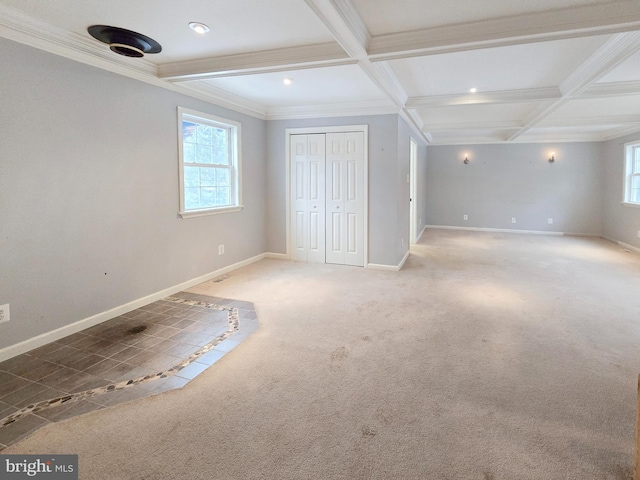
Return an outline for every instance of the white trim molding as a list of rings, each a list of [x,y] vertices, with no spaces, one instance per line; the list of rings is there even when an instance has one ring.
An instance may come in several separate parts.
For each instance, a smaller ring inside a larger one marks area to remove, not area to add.
[[[484,232],[503,233],[526,234],[545,235],[558,236],[567,235],[563,232],[543,231],[529,230],[505,229],[474,227],[447,226],[439,225],[426,225],[425,228],[432,229],[454,230],[473,231]]]

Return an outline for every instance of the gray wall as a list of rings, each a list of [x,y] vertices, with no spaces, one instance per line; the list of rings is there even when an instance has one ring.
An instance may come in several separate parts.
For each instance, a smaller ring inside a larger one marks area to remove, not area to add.
[[[640,207],[625,206],[621,204],[623,200],[623,183],[625,156],[624,143],[640,141],[640,132],[635,134],[605,142],[602,149],[604,186],[603,209],[603,235],[612,239],[623,242],[634,247],[640,248],[640,238],[637,237],[640,230]]]
[[[369,263],[388,265],[397,265],[403,256],[399,255],[398,216],[398,115],[381,115],[379,116],[364,116],[272,121],[267,122],[267,153],[268,161],[267,184],[267,251],[275,253],[286,253],[286,168],[285,129],[290,128],[353,125],[369,125]],[[406,160],[408,166],[408,152]]]
[[[601,219],[603,183],[602,179],[601,142],[586,143],[565,143],[557,145],[537,144],[445,146],[429,146],[429,159],[427,163],[427,223],[433,225],[575,233],[601,235]],[[555,151],[556,162],[550,165],[547,160],[551,151]],[[462,163],[465,152],[469,154],[470,162],[467,166]],[[553,218],[554,224],[548,225],[547,218]],[[463,220],[464,213],[468,215],[468,221]],[[516,224],[511,223],[512,216],[516,218]]]
[[[265,252],[265,205],[266,201],[265,122],[184,96],[18,44],[0,39],[0,197],[0,304],[10,303],[11,322],[0,325],[0,349]],[[178,217],[177,106],[183,106],[242,122],[242,146],[244,211],[185,220]],[[226,255],[217,256],[217,245],[225,243]]]

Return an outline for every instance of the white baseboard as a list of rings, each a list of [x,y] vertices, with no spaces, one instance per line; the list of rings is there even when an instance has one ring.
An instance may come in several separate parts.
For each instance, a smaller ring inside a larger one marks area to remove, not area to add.
[[[0,362],[11,358],[83,330],[171,295],[235,270],[266,258],[269,254],[264,253],[212,272],[135,300],[57,329],[4,348],[0,349]]]
[[[378,270],[392,271],[396,271],[394,272],[400,271],[409,256],[410,252],[408,250],[405,255],[399,264],[395,266],[393,265],[378,264],[368,263],[366,268]]]
[[[618,245],[623,248],[640,254],[640,248],[636,247],[603,235],[603,236],[600,237],[611,242]]]
[[[428,225],[424,228],[435,229],[458,230],[500,233],[528,234],[561,236],[565,234],[562,232],[538,231],[530,230],[504,229],[487,228],[475,227],[447,226],[438,225]]]
[[[419,243],[420,240],[425,231],[426,231],[427,227],[426,225],[425,225],[417,237],[416,242],[416,244]]]
[[[291,258],[286,254],[266,252],[268,253],[265,254],[265,258],[288,260]]]

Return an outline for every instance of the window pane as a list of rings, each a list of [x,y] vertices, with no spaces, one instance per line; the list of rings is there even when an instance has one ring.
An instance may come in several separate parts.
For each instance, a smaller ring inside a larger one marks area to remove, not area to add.
[[[196,187],[185,188],[185,209],[189,210],[196,209],[200,208],[200,189]]]
[[[190,167],[188,166],[184,168],[184,177],[185,187],[200,187],[200,182],[199,167]]]
[[[229,205],[230,203],[230,189],[227,187],[222,187],[217,189],[218,191],[218,205]]]
[[[182,124],[182,129],[183,141],[187,143],[196,143],[196,124],[194,123],[183,121]]]
[[[216,181],[215,176],[216,173],[214,168],[203,168],[199,168],[200,172],[200,178],[201,186],[216,186]]]
[[[633,152],[633,163],[632,172],[630,173],[636,174],[640,174],[640,147],[634,147]]]
[[[636,203],[640,203],[640,189],[632,189],[631,193],[631,197],[630,201]]]
[[[212,145],[213,143],[212,138],[213,140],[213,131],[212,133],[213,128],[207,125],[197,124],[197,143],[201,145]]]
[[[224,186],[226,187],[230,186],[230,172],[228,169],[218,168],[214,170],[216,170],[216,182],[218,186]]]
[[[196,160],[195,150],[196,148],[195,144],[189,143],[184,143],[183,146],[183,161],[186,163],[194,163]]]
[[[208,208],[212,207],[217,206],[215,192],[215,188],[209,187],[205,187],[201,189],[201,198],[200,202],[201,204],[201,208]]]
[[[213,129],[214,139],[213,145],[214,147],[214,164],[229,165],[228,144],[228,138],[229,140],[228,130],[222,129]]]
[[[198,144],[196,147],[196,162],[199,163],[209,164],[213,163],[213,156],[212,147],[207,145],[202,145]]]

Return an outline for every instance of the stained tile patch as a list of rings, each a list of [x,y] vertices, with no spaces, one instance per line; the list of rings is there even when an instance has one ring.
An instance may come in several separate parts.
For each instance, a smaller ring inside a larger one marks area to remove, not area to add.
[[[42,347],[0,364],[0,379],[6,380],[4,393],[0,392],[0,451],[30,434],[40,426],[108,406],[181,387],[216,362],[257,328],[257,320],[251,303],[182,292]],[[247,322],[247,332],[240,336],[240,306],[243,314],[253,312]],[[6,369],[12,370],[33,379],[28,380]],[[238,341],[230,339],[235,333]]]

